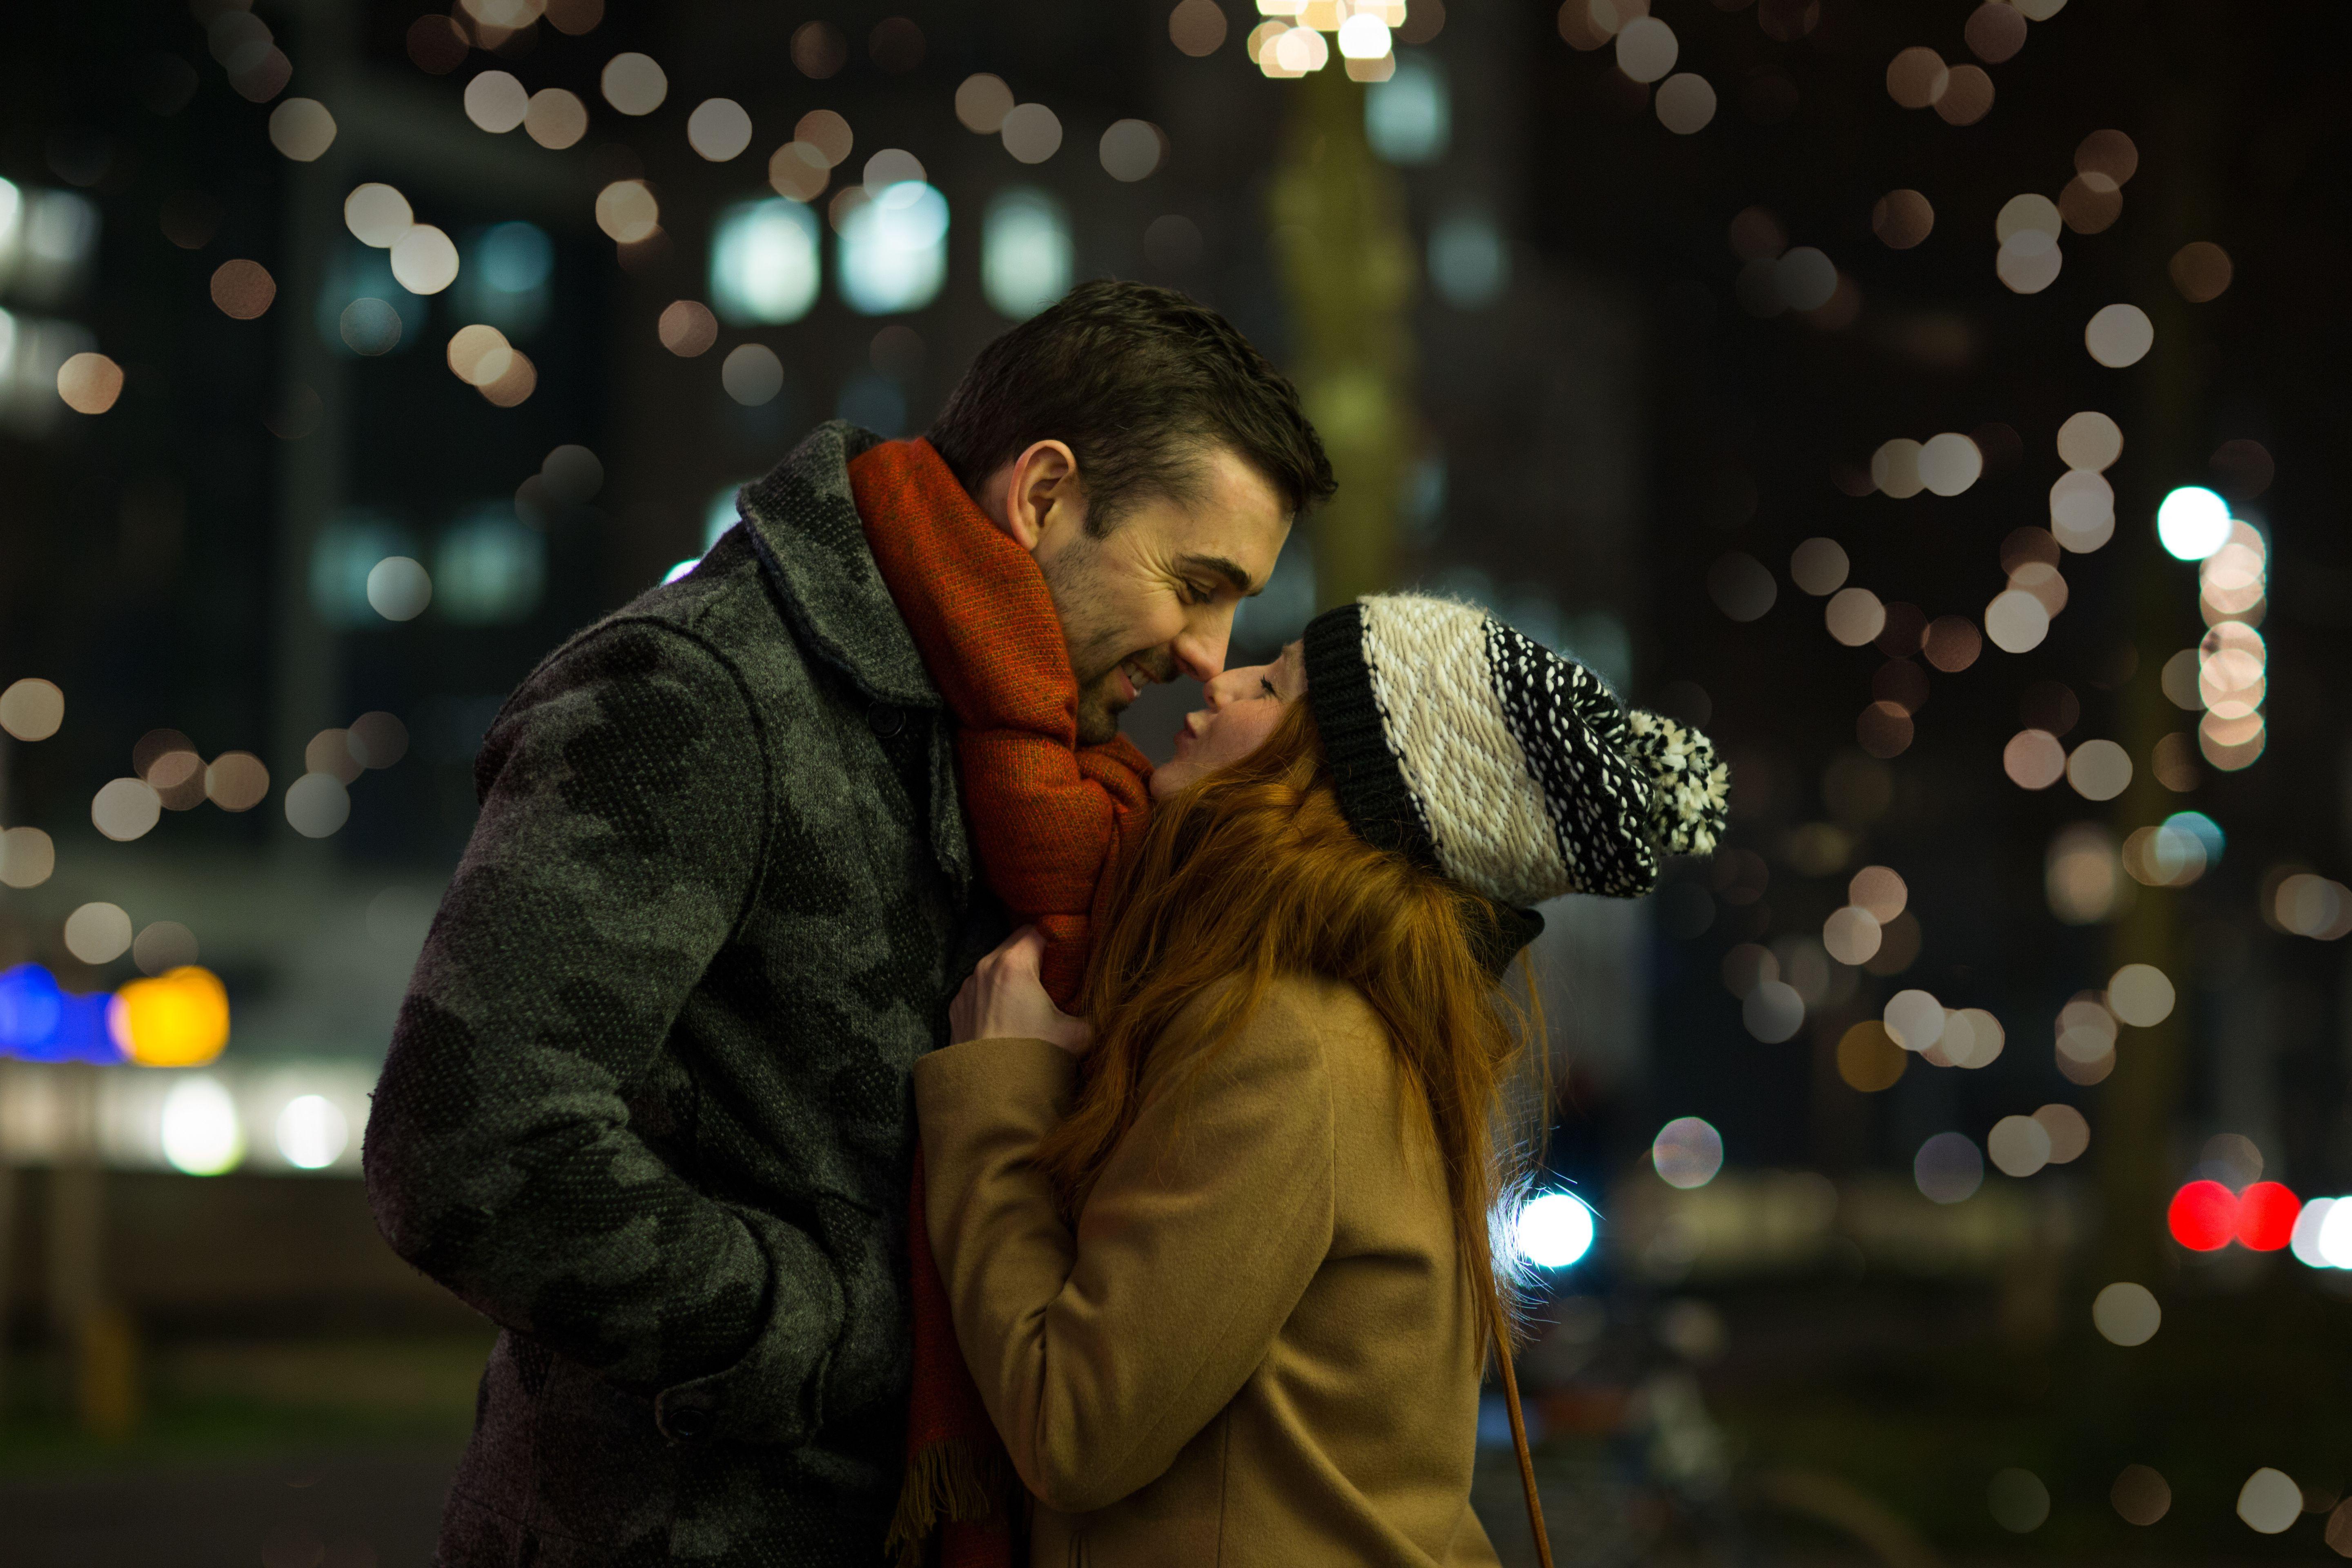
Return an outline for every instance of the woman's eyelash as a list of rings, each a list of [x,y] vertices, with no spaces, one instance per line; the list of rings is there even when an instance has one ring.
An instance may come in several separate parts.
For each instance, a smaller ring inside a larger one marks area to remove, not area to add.
[[[1271,684],[1270,680],[1262,677],[1261,685],[1265,696],[1278,698],[1279,694]]]

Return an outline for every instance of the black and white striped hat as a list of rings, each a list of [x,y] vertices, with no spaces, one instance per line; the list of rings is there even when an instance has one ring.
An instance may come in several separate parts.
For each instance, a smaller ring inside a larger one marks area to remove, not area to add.
[[[1729,773],[1705,735],[1656,713],[1625,708],[1600,678],[1467,604],[1422,595],[1370,595],[1315,618],[1304,635],[1307,695],[1346,816],[1359,832],[1508,906],[1524,907],[1571,892],[1636,898],[1655,886],[1661,854],[1710,854],[1724,826]]]

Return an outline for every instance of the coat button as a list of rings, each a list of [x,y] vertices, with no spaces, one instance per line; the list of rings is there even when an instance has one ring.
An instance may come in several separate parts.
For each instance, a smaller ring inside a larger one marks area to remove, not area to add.
[[[693,1442],[706,1435],[711,1427],[711,1416],[708,1409],[688,1405],[670,1410],[666,1414],[665,1424],[670,1435],[679,1441]]]
[[[866,714],[866,721],[870,728],[877,735],[887,739],[897,735],[905,728],[906,715],[904,710],[877,702],[868,708]]]

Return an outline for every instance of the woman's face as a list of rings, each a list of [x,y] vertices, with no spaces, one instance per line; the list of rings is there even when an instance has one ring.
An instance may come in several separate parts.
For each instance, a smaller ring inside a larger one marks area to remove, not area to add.
[[[1303,697],[1306,687],[1302,644],[1293,641],[1271,664],[1231,668],[1203,685],[1208,706],[1188,715],[1176,738],[1174,759],[1154,771],[1150,786],[1154,798],[1165,798],[1215,770],[1248,756],[1271,735],[1293,702]]]

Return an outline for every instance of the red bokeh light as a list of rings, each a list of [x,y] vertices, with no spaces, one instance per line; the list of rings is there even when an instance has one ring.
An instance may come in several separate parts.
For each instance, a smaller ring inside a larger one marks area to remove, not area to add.
[[[2168,1226],[2174,1240],[2191,1250],[2210,1251],[2222,1247],[2235,1237],[2241,1200],[2219,1181],[2200,1180],[2189,1183],[2177,1192],[2168,1207]]]
[[[2252,1251],[2273,1251],[2288,1246],[2301,1205],[2294,1194],[2282,1184],[2268,1181],[2252,1184],[2239,1197],[2234,1238]]]

